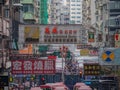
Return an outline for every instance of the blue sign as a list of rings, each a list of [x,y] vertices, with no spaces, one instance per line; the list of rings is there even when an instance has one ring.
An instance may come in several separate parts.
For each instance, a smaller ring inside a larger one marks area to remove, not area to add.
[[[90,81],[86,81],[84,82],[86,85],[90,85],[92,83]]]

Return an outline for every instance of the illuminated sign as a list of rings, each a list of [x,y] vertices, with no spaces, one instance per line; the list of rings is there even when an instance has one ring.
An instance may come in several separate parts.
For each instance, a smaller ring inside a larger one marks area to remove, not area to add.
[[[86,63],[85,65],[84,63],[84,75],[99,75],[100,73],[100,69],[101,69],[99,64],[94,63],[96,64],[90,64]]]

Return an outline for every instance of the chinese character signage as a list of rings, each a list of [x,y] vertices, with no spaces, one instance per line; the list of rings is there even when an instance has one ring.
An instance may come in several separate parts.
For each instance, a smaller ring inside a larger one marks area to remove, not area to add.
[[[99,64],[86,64],[88,63],[84,64],[84,75],[99,75],[100,73],[100,69],[101,69]]]
[[[28,26],[30,27],[25,27],[24,30],[24,34],[25,42],[27,43],[31,43],[31,42],[35,43],[39,42],[39,35],[40,35],[39,31],[39,27],[32,27]]]
[[[13,60],[12,63],[12,74],[54,74],[55,72],[55,60]]]

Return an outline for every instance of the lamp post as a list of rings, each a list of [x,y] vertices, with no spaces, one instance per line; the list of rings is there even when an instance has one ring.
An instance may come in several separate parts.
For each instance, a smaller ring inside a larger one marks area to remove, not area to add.
[[[68,47],[67,47],[63,45],[63,47],[62,45],[59,49],[61,54],[62,60],[62,76],[61,79],[62,77],[62,82],[64,82],[64,59],[66,59],[67,51],[68,51]]]

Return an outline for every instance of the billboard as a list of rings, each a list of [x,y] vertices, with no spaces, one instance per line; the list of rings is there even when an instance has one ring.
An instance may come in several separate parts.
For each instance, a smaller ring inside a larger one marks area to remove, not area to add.
[[[84,43],[87,43],[87,38],[84,37],[87,35],[87,30],[81,25],[27,25],[29,24],[25,25],[21,24],[19,26],[19,43],[32,43],[49,44],[53,43],[51,44],[76,44],[81,43],[83,38],[85,38]]]
[[[55,60],[12,60],[12,74],[55,74]]]

